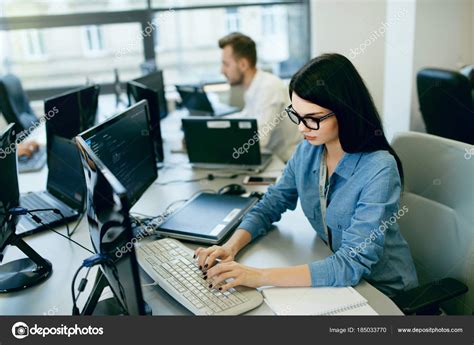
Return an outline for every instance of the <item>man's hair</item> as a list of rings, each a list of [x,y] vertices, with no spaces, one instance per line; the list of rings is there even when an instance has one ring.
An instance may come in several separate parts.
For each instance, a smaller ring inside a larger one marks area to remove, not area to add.
[[[255,67],[257,62],[257,56],[256,45],[254,41],[250,37],[238,32],[234,32],[227,35],[221,38],[218,42],[220,48],[222,49],[229,45],[232,47],[233,53],[236,58],[245,58],[250,62],[251,67]]]

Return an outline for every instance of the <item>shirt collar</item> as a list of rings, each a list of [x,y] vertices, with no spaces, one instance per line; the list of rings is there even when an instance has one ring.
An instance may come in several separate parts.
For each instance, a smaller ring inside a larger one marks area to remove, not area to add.
[[[245,93],[248,94],[252,94],[256,92],[257,91],[253,89],[256,89],[262,74],[261,70],[259,69],[258,68],[248,88]]]
[[[334,173],[348,180],[352,175],[362,155],[362,152],[350,153],[346,152],[336,167]],[[313,173],[319,173],[319,169],[321,160],[323,156],[324,149],[324,145],[320,145],[317,153],[316,158],[313,163]]]

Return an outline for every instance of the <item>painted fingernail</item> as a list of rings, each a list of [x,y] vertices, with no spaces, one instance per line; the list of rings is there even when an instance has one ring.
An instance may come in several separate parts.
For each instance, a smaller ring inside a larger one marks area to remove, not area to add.
[[[222,290],[222,287],[219,287],[219,290]]]
[[[199,266],[199,270],[202,270],[202,266]]]
[[[206,280],[207,280],[207,276],[204,276],[203,279]]]
[[[193,256],[193,259],[197,258],[196,257],[195,253]]]
[[[206,265],[203,267],[207,268],[208,266],[208,264],[204,264]]]
[[[209,288],[212,288],[213,285],[211,284],[210,283]]]

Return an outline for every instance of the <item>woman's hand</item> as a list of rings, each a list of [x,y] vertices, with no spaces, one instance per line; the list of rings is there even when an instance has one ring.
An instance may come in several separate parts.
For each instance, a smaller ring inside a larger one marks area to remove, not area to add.
[[[204,271],[212,267],[216,263],[218,258],[221,263],[233,261],[235,257],[235,251],[230,247],[225,245],[221,246],[214,245],[208,248],[204,248],[200,247],[195,250],[194,258],[196,259],[200,270]]]
[[[265,284],[265,270],[249,267],[238,263],[234,261],[220,263],[219,264],[211,268],[207,271],[207,279],[210,284],[210,288],[216,288],[223,292],[227,291],[229,289],[240,285],[254,288],[266,285]]]

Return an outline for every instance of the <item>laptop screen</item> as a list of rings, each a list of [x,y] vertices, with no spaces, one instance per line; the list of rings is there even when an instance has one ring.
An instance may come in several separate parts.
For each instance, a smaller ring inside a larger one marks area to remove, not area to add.
[[[127,195],[132,206],[141,196],[157,177],[156,158],[150,131],[148,108],[146,101],[141,101],[123,112],[109,119],[105,122],[85,132],[80,134],[81,137],[104,164],[117,178],[127,191]]]
[[[85,189],[85,184],[84,175],[79,153],[75,143],[71,140],[57,136],[55,136],[50,139],[50,147],[48,151],[48,174],[47,191],[65,203],[72,208],[78,210],[82,210],[84,201]]]
[[[181,98],[183,105],[190,111],[194,111],[206,113],[214,113],[214,110],[207,96],[202,87],[195,86],[191,86],[177,85],[176,88]]]
[[[258,132],[257,121],[254,119],[234,119],[184,118],[182,120],[188,154],[191,163],[225,164],[234,165],[261,165],[260,145],[258,139]]]

